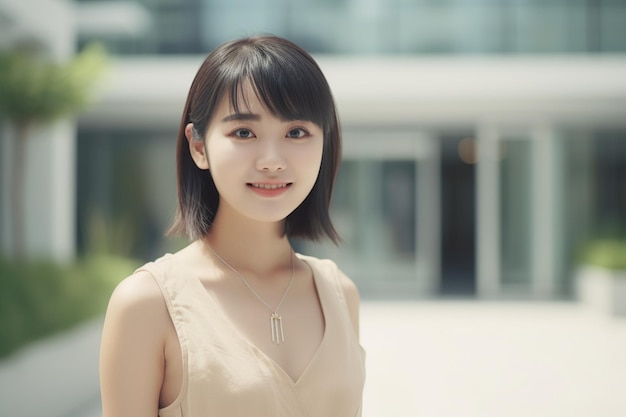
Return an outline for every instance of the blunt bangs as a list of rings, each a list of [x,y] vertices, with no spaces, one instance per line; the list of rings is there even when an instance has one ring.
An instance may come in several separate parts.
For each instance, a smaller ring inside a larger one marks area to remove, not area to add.
[[[245,46],[238,51],[241,59],[234,60],[232,67],[233,77],[228,88],[231,106],[237,113],[243,106],[248,107],[247,99],[242,92],[244,84],[250,83],[257,97],[270,113],[282,120],[303,120],[310,121],[321,127],[327,127],[333,125],[334,113],[334,105],[328,84],[316,64],[289,48],[267,50],[262,46]],[[241,97],[244,102],[240,103]]]

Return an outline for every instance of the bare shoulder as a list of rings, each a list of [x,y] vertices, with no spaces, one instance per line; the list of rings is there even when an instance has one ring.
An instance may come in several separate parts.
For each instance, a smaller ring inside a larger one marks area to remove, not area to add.
[[[151,274],[146,271],[139,271],[121,281],[114,290],[110,298],[105,317],[105,332],[120,333],[126,334],[132,339],[144,338],[144,340],[149,339],[152,343],[160,342],[167,332],[170,321],[165,302],[160,289]]]
[[[123,280],[117,285],[110,298],[108,310],[115,309],[119,309],[129,313],[141,314],[142,313],[154,313],[158,311],[162,311],[165,307],[165,302],[158,286],[156,282],[150,273],[146,271],[139,271]]]

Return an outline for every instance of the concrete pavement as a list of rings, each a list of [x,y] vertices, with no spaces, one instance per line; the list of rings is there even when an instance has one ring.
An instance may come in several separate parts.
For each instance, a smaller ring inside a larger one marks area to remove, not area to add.
[[[367,375],[363,417],[626,417],[626,318],[614,318],[576,303],[556,302],[426,301],[402,302],[383,302],[363,301],[361,315],[361,340],[367,352]],[[35,346],[8,361],[0,362],[0,417],[101,417],[97,388],[97,360],[101,321],[95,321],[77,329],[46,347]],[[27,369],[24,358],[41,348],[40,359]]]
[[[14,355],[0,362],[0,417],[84,417],[82,411],[93,408],[94,402],[99,400],[98,363],[99,347],[102,318],[83,324],[69,331],[32,344]]]
[[[626,417],[626,318],[616,319],[576,303],[534,302],[453,302],[437,301],[406,303],[366,303],[362,311],[362,342],[368,352],[368,378],[366,386],[363,417]]]

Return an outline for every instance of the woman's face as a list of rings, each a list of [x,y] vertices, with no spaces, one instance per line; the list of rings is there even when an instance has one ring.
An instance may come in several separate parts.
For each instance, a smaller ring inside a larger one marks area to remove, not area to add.
[[[231,108],[229,97],[224,97],[214,113],[208,127],[205,139],[209,168],[220,196],[219,211],[232,210],[251,219],[266,222],[275,222],[283,220],[302,203],[314,185],[320,169],[323,150],[323,129],[311,121],[295,120],[281,120],[270,113],[260,102],[251,86],[247,85],[242,90],[243,95],[238,102],[244,104],[237,113]]]

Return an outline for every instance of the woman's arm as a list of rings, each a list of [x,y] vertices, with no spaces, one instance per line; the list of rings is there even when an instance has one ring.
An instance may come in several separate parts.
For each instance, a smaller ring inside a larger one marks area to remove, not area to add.
[[[105,318],[100,355],[100,378],[103,412],[103,417],[156,417],[158,413],[160,392],[164,374],[164,347],[166,330],[169,318],[165,304],[157,284],[147,272],[140,272],[127,278],[118,285],[111,297]]]

